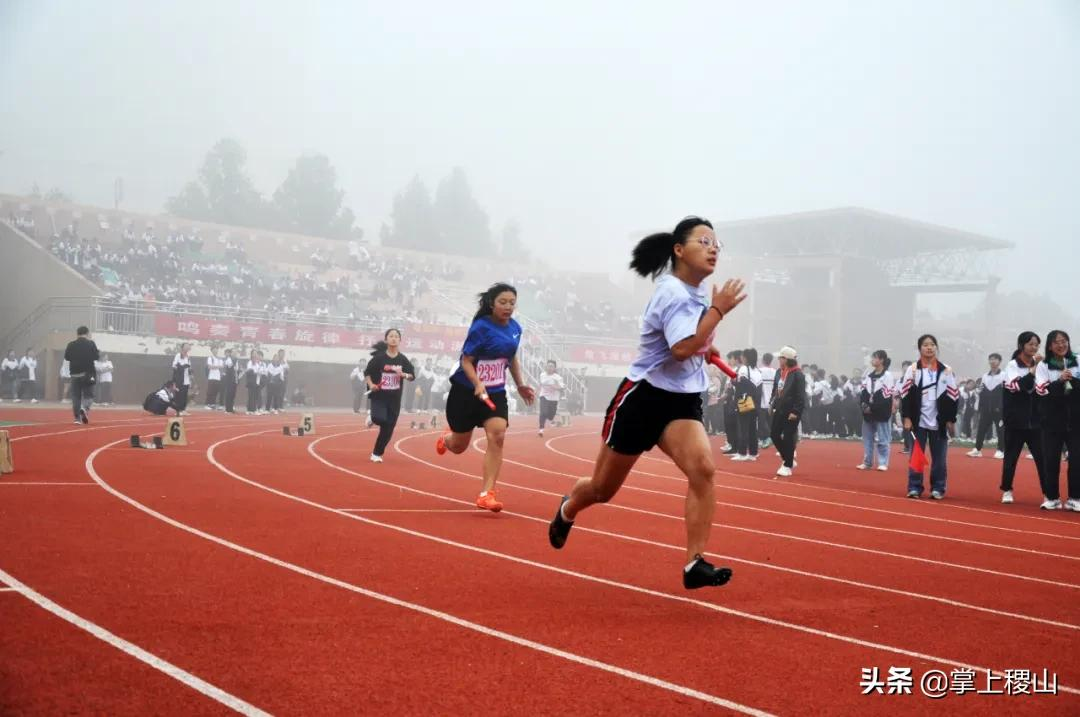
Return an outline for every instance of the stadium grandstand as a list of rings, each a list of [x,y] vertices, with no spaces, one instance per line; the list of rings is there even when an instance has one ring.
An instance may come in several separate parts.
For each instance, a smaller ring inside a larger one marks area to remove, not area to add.
[[[58,396],[61,353],[73,326],[86,323],[126,380],[117,383],[118,402],[137,402],[141,390],[159,379],[164,359],[184,339],[195,343],[195,360],[205,360],[210,346],[233,347],[241,357],[254,347],[287,350],[295,384],[308,387],[308,398],[319,406],[347,406],[350,400],[343,377],[387,327],[402,326],[405,350],[422,360],[431,357],[438,370],[449,372],[472,311],[475,293],[496,276],[514,283],[521,293],[519,316],[526,326],[525,370],[534,378],[542,362],[555,357],[566,370],[575,402],[584,410],[597,411],[633,356],[639,312],[650,291],[644,281],[619,287],[605,275],[494,261],[478,263],[455,257],[151,215],[0,195],[3,241],[12,258],[3,281],[2,346],[22,354],[28,347],[38,354],[47,398]],[[991,320],[997,283],[993,256],[1012,247],[1010,242],[859,208],[844,208],[720,223],[715,226],[729,256],[725,274],[749,279],[749,311],[739,312],[724,326],[723,342],[729,347],[799,345],[803,355],[831,366],[862,366],[870,345],[906,354],[915,329],[918,296],[965,292],[982,294],[986,320],[944,337],[950,355],[973,368],[981,361],[977,347],[1003,344],[1009,329]],[[798,307],[789,306],[790,287],[802,298]]]

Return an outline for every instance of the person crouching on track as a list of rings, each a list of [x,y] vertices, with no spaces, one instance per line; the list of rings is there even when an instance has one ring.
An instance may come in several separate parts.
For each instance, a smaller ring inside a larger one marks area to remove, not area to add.
[[[399,417],[403,391],[403,380],[413,381],[415,376],[415,369],[407,357],[399,352],[401,333],[398,329],[388,329],[384,335],[384,340],[375,344],[365,371],[365,380],[370,392],[370,417],[373,424],[379,426],[379,431],[370,460],[375,463],[382,463],[385,450],[391,439]]]
[[[168,408],[174,410],[176,415],[180,415],[182,409],[176,402],[179,392],[175,382],[170,380],[163,385],[160,389],[147,395],[144,401],[143,408],[148,412],[155,415],[162,416],[167,415]]]
[[[549,541],[553,548],[562,549],[579,512],[595,504],[609,502],[616,494],[642,453],[658,445],[689,479],[685,507],[685,522],[687,535],[686,564],[681,573],[685,589],[725,585],[733,574],[729,568],[717,568],[704,559],[715,508],[714,479],[715,468],[711,448],[702,420],[701,394],[709,386],[704,364],[716,352],[711,342],[719,321],[746,298],[743,281],[727,280],[722,288],[713,286],[710,304],[703,282],[714,272],[721,247],[709,221],[693,216],[680,221],[672,233],[657,233],[642,239],[634,249],[630,267],[642,276],[652,276],[657,285],[644,313],[637,358],[620,384],[606,412],[602,432],[603,443],[590,478],[579,479],[569,496],[564,496],[549,527]]]
[[[436,452],[441,456],[448,450],[455,454],[464,453],[470,445],[473,429],[482,427],[488,440],[484,458],[482,489],[476,501],[477,508],[498,512],[504,505],[496,499],[495,489],[502,463],[503,448],[509,413],[506,391],[506,374],[508,369],[523,400],[530,406],[535,399],[535,391],[524,382],[517,353],[522,333],[521,327],[512,317],[517,302],[517,290],[509,284],[497,283],[479,295],[479,305],[463,345],[458,368],[450,377],[450,388],[446,406],[446,417],[451,432],[443,435],[436,441]]]

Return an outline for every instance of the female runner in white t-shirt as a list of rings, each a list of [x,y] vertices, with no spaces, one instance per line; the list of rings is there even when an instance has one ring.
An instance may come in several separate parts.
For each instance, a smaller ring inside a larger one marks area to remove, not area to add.
[[[715,567],[703,558],[715,508],[713,479],[715,470],[711,449],[702,421],[701,395],[708,387],[705,362],[714,353],[712,336],[720,320],[746,298],[742,280],[727,280],[722,288],[713,287],[710,303],[703,283],[715,270],[720,247],[710,222],[697,216],[682,220],[671,233],[653,234],[640,241],[634,250],[630,267],[642,276],[659,277],[643,318],[638,355],[617,391],[604,417],[602,446],[591,477],[579,480],[569,496],[564,497],[548,530],[552,547],[562,548],[578,513],[592,504],[607,502],[616,494],[641,453],[658,445],[689,479],[685,511],[687,538],[687,563],[682,573],[685,589],[724,585],[731,577],[731,569]]]

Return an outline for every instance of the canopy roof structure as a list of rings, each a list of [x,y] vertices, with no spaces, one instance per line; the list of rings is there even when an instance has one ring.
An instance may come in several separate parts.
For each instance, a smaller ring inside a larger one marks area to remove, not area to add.
[[[769,256],[820,256],[863,257],[883,261],[910,258],[928,254],[941,254],[959,251],[976,252],[1010,249],[1014,247],[1012,242],[858,207],[846,207],[718,223],[715,227],[718,236],[732,255],[764,257]]]

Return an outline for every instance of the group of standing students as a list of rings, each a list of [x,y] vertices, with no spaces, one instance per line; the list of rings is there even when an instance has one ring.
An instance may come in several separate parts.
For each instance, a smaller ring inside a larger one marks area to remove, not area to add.
[[[1025,331],[1018,336],[1017,348],[1005,370],[1002,415],[1004,446],[1001,488],[1003,503],[1013,503],[1013,483],[1017,464],[1025,446],[1033,457],[1044,499],[1040,507],[1045,510],[1063,509],[1080,512],[1080,374],[1069,336],[1064,330],[1052,330],[1047,336],[1047,357],[1040,353],[1041,339],[1035,332]],[[1063,451],[1068,453],[1067,483],[1068,499],[1062,503],[1059,483]]]

